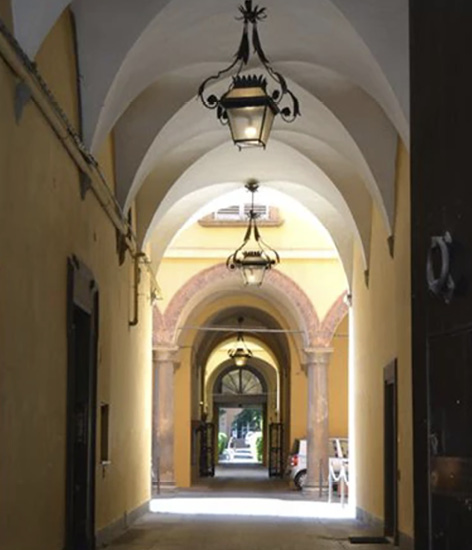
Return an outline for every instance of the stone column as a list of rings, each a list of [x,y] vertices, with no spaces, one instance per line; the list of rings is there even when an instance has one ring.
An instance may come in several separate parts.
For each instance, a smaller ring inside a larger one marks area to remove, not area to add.
[[[174,370],[179,364],[177,357],[178,347],[159,347],[153,351],[154,384],[153,389],[153,481],[159,490],[173,489],[175,485],[174,468]]]
[[[304,491],[319,493],[320,475],[320,467],[321,471],[322,482],[326,484],[328,479],[329,439],[328,381],[328,368],[332,350],[327,348],[305,350],[307,357],[306,369],[308,392],[307,415],[307,476]]]

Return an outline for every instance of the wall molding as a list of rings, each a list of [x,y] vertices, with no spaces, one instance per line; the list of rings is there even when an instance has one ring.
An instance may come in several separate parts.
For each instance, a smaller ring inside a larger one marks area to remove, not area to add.
[[[149,511],[149,507],[150,501],[148,500],[134,510],[124,513],[122,517],[96,532],[96,548],[102,548],[108,545],[114,540],[126,532],[129,527]]]

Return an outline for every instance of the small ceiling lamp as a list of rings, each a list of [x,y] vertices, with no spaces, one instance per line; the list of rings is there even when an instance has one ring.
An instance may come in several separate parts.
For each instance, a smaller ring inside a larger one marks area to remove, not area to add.
[[[245,187],[252,193],[251,207],[248,214],[249,222],[243,242],[239,248],[227,258],[226,264],[229,270],[239,269],[241,273],[245,285],[260,286],[263,281],[265,273],[269,269],[280,262],[280,258],[277,252],[266,244],[262,239],[259,232],[256,221],[258,215],[255,211],[254,204],[254,194],[257,190],[259,186],[256,180],[249,180]]]
[[[229,124],[233,141],[239,148],[259,146],[265,147],[268,141],[274,118],[279,114],[284,121],[292,122],[300,115],[299,102],[290,90],[284,77],[272,67],[262,48],[257,29],[258,22],[266,19],[266,8],[252,7],[252,0],[245,0],[244,5],[239,7],[241,14],[237,19],[243,21],[243,32],[240,44],[234,60],[228,67],[209,77],[199,86],[198,94],[205,107],[216,110],[218,120],[223,124]],[[234,70],[232,81],[227,91],[219,97],[215,94],[205,95],[208,84],[221,78]],[[253,49],[257,56],[265,74],[253,75],[240,75],[243,68],[247,66],[251,56],[251,40]],[[268,90],[268,80],[272,85],[272,89]],[[249,32],[252,25],[252,36]]]
[[[244,340],[242,329],[243,318],[239,316],[238,321],[240,328],[237,334],[236,346],[228,351],[228,354],[231,359],[233,359],[236,366],[241,367],[245,366],[247,362],[253,355],[252,351],[248,347]]]

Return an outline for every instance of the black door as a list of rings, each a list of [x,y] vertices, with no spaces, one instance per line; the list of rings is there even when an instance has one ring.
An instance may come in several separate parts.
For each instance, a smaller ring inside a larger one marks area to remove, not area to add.
[[[472,226],[471,130],[472,124],[472,89],[471,66],[472,38],[472,7],[469,0],[410,0],[412,212],[412,282],[414,438],[415,528],[416,550],[448,550],[472,548],[472,355],[472,294],[471,290]]]
[[[283,423],[271,423],[269,426],[269,477],[283,477],[284,473],[283,454]]]
[[[397,442],[398,438],[397,427],[397,390],[396,361],[392,361],[384,370],[384,522],[385,536],[391,538],[396,545],[398,542],[398,487]]]
[[[68,272],[68,338],[67,433],[66,512],[66,550],[91,550],[95,548],[94,506],[95,502],[95,445],[96,423],[96,369],[98,293],[90,273],[76,258],[69,261]]]
[[[200,449],[199,472],[201,477],[213,477],[215,474],[215,424],[202,422],[199,428],[200,438]]]

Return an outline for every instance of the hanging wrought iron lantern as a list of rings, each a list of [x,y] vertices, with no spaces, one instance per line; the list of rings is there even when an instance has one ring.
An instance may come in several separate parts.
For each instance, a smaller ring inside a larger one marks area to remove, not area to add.
[[[242,329],[243,318],[239,316],[238,321],[240,329],[237,334],[236,346],[228,351],[228,354],[231,359],[233,359],[236,366],[241,367],[245,366],[247,362],[253,355],[252,351],[250,350],[244,340]]]
[[[285,122],[293,122],[300,114],[298,99],[289,89],[285,78],[273,68],[262,48],[258,32],[258,22],[266,19],[266,8],[253,7],[252,0],[247,0],[239,8],[241,15],[237,19],[243,21],[243,31],[241,41],[234,60],[228,67],[209,77],[199,86],[198,94],[205,107],[216,110],[218,120],[223,124],[229,124],[234,143],[240,148],[258,146],[265,147],[269,138],[274,119],[278,114]],[[234,71],[228,90],[219,97],[214,94],[206,95],[206,89],[209,84],[217,81]],[[251,58],[251,44],[265,74],[245,75],[241,74]],[[268,82],[272,84],[270,90]]]
[[[234,270],[239,269],[245,285],[261,286],[266,272],[281,261],[277,252],[265,243],[262,239],[256,221],[258,216],[254,207],[254,195],[259,186],[256,180],[250,180],[245,187],[252,193],[251,206],[248,214],[249,222],[243,242],[227,259],[226,264],[229,270]]]

